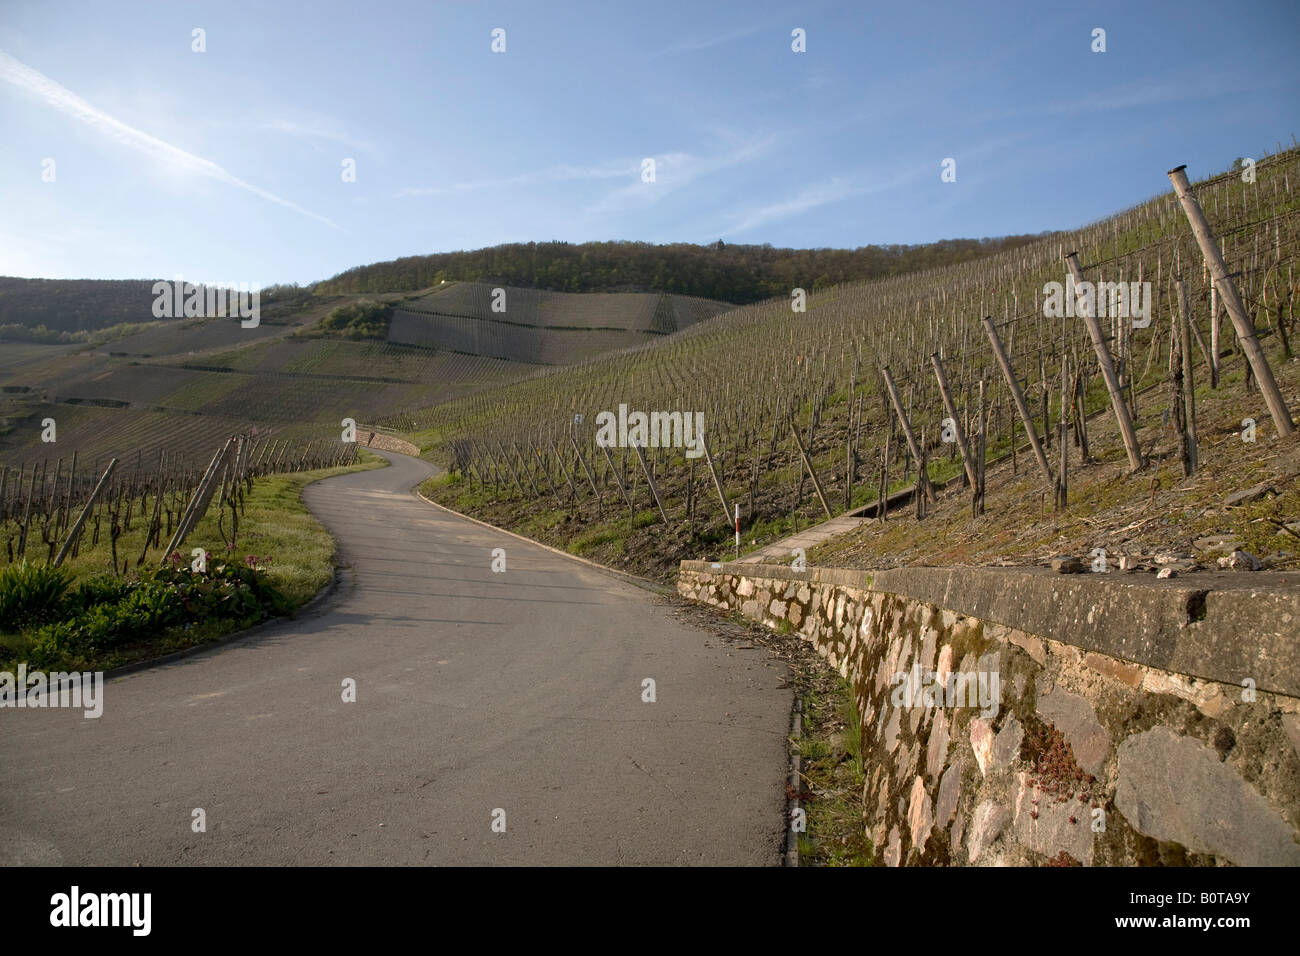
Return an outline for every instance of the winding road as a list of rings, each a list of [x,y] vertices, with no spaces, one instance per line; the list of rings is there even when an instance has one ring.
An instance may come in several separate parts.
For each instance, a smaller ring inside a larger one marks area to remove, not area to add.
[[[545,864],[778,864],[783,840],[784,782],[791,693],[761,648],[730,645],[676,618],[666,600],[608,573],[435,508],[411,493],[432,468],[418,459],[383,452],[391,466],[332,478],[307,487],[304,498],[337,540],[343,581],[332,596],[298,616],[197,654],[107,681],[103,717],[86,720],[80,711],[0,709],[0,865]],[[494,548],[506,550],[506,572],[490,570]],[[343,701],[346,678],[356,680],[356,702]],[[656,702],[643,702],[644,679],[653,679]],[[206,832],[192,827],[196,807],[205,811]]]

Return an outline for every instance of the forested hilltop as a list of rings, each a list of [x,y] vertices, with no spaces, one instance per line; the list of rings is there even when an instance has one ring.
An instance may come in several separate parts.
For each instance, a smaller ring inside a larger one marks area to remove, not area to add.
[[[152,289],[157,280],[39,279],[0,276],[0,341],[22,341],[54,344],[89,340],[89,333],[115,326],[156,321],[152,308],[156,297]],[[263,321],[271,321],[304,305],[310,298],[310,291],[291,285],[278,285],[262,289],[260,299]]]
[[[407,257],[353,268],[305,289],[292,284],[264,288],[260,299],[265,321],[304,307],[312,295],[416,291],[438,285],[443,280],[461,280],[561,292],[649,292],[675,294],[746,304],[788,294],[797,287],[812,291],[847,282],[878,278],[968,261],[1026,244],[1037,237],[1021,235],[990,239],[950,239],[922,245],[874,245],[852,249],[782,249],[756,245],[619,242],[571,244],[564,242],[516,243],[475,250]],[[0,276],[0,341],[59,342],[85,341],[91,333],[116,325],[152,321],[153,280],[53,280]]]
[[[1021,235],[990,239],[950,239],[922,245],[874,245],[851,249],[777,249],[767,245],[712,244],[705,246],[683,243],[660,245],[642,242],[597,242],[577,244],[562,242],[516,243],[475,250],[415,256],[353,268],[314,286],[318,293],[362,293],[416,290],[436,285],[443,280],[487,282],[559,292],[655,292],[687,295],[745,304],[788,294],[796,286],[810,291],[845,282],[878,278],[968,261],[1029,243],[1035,236]]]

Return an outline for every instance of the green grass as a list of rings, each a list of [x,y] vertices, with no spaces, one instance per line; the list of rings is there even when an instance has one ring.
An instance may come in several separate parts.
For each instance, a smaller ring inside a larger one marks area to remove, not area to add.
[[[242,517],[238,551],[272,558],[269,573],[272,582],[296,606],[306,602],[328,583],[332,575],[335,541],[302,501],[302,490],[312,482],[338,474],[387,467],[386,460],[362,451],[360,465],[273,476],[257,480]],[[221,546],[214,519],[209,514],[186,543],[188,549],[210,540],[215,541],[214,551]]]
[[[836,676],[831,684],[810,690],[803,697],[802,737],[795,742],[800,754],[802,779],[815,796],[805,802],[808,830],[799,839],[801,866],[869,866],[874,864],[874,851],[864,832],[862,794],[865,780],[861,729],[850,685]]]
[[[328,584],[332,577],[335,541],[302,501],[302,490],[312,482],[339,474],[388,466],[385,460],[363,450],[356,465],[257,478],[252,491],[246,498],[233,557],[241,562],[250,554],[264,560],[270,583],[284,594],[292,608],[300,607]],[[210,642],[240,629],[238,622],[214,621],[199,624],[187,630],[173,628],[150,639],[110,655],[95,665],[107,668],[168,653],[182,648]],[[111,571],[112,553],[106,534],[101,534],[98,544],[90,547],[90,535],[87,529],[79,556],[64,563],[74,581]],[[227,551],[217,525],[216,509],[212,507],[181,547],[187,563],[192,549],[203,546],[216,561]],[[133,521],[133,530],[118,538],[118,562],[129,555],[131,576],[135,575],[136,561],[144,542],[144,521]],[[30,648],[30,634],[0,632],[0,659],[22,660]],[[159,549],[150,551],[142,568],[153,568],[163,559]],[[225,527],[229,534],[228,512]]]

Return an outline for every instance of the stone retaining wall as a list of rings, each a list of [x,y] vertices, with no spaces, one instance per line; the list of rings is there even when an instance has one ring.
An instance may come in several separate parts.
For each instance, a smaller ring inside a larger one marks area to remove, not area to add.
[[[411,443],[393,436],[382,434],[369,427],[357,425],[357,438],[359,443],[366,447],[374,448],[419,458],[420,451],[418,447]]]
[[[1287,575],[1196,575],[1179,584],[1099,575],[1062,576],[1007,569],[906,569],[876,573],[822,569],[798,572],[784,566],[683,562],[677,590],[686,597],[731,610],[808,640],[852,684],[863,730],[864,824],[881,860],[891,865],[1300,865],[1300,582]]]

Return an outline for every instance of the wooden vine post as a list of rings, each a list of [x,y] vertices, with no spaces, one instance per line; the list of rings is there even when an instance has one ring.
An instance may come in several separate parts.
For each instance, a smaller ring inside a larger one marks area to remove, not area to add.
[[[938,352],[933,352],[931,358],[939,388],[947,413],[953,424],[955,443],[962,458],[966,476],[972,488],[976,483],[977,477],[965,435],[961,426],[951,394],[947,378]]]
[[[1294,424],[1263,350],[1256,337],[1254,325],[1242,302],[1229,274],[1225,261],[1197,199],[1192,192],[1183,166],[1178,166],[1168,174],[1200,248],[1224,307],[1233,323],[1250,367],[1280,436],[1289,436],[1294,430]]]
[[[73,543],[78,537],[85,522],[101,493],[107,485],[109,479],[118,462],[118,458],[112,458],[79,516],[69,531],[68,535],[53,562],[53,566],[57,568],[61,565]]]
[[[928,474],[920,466],[922,459],[921,451],[888,366],[880,366],[891,402],[902,427],[913,460],[918,466],[918,492],[923,496],[928,496],[933,500],[935,496],[928,479]]]
[[[806,469],[811,478],[815,491],[828,519],[832,517],[832,512],[827,502],[820,482],[813,467],[812,463],[799,437],[798,432],[792,419],[789,423],[792,436],[799,454]]]
[[[717,471],[714,465],[711,453],[707,439],[701,434],[700,440],[707,466],[711,474],[724,514],[724,519],[729,525],[733,521],[731,508],[724,491]]]
[[[633,443],[633,448],[639,461],[658,511],[665,524],[670,524],[669,520],[664,510],[657,487],[640,445]]]
[[[1105,342],[1103,332],[1097,319],[1081,300],[1077,300],[1076,310],[1085,323],[1096,352],[1105,384],[1111,399],[1112,405],[1129,461],[1131,473],[1141,470],[1144,465],[1130,411],[1121,391],[1111,354]],[[1084,280],[1076,252],[1070,252],[1065,258],[1077,291]]]
[[[1040,469],[1046,482],[1051,486],[1054,481],[1049,463],[1042,445],[1038,437],[1029,407],[991,317],[986,315],[982,320],[993,351],[1007,381],[1012,397],[1024,426]],[[1013,450],[1015,446],[1014,427],[1011,438]]]
[[[620,477],[618,470],[615,466],[607,447],[602,445],[600,446],[605,458],[610,472],[621,495],[631,513],[635,514],[636,510]]]
[[[1176,341],[1180,364],[1177,380],[1179,394],[1171,396],[1173,401],[1182,403],[1181,427],[1182,433],[1180,445],[1184,475],[1191,476],[1198,469],[1199,455],[1195,413],[1193,366],[1191,353],[1190,318],[1183,279],[1179,278],[1176,282],[1178,304]]]

